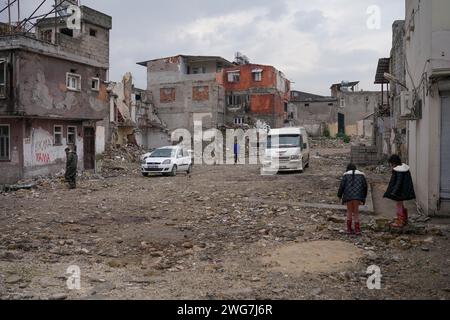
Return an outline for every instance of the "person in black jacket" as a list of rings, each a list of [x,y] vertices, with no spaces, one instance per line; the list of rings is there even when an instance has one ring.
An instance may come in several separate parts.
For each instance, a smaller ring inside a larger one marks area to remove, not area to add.
[[[347,168],[347,172],[343,176],[340,187],[338,192],[338,196],[347,207],[347,233],[360,235],[361,233],[359,211],[359,205],[365,204],[368,192],[368,185],[364,173],[358,170],[354,164],[350,164]],[[355,229],[353,232],[353,216],[355,223]]]
[[[410,171],[410,167],[402,162],[401,158],[397,155],[393,155],[389,160],[389,162],[393,168],[392,175],[389,185],[384,197],[392,200],[397,202],[397,219],[396,223],[390,225],[395,228],[402,228],[408,224],[408,212],[404,205],[404,201],[407,201],[416,199],[412,177]]]

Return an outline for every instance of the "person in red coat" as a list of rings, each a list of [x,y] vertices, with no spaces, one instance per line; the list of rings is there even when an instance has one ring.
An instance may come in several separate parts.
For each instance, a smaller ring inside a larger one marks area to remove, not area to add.
[[[416,199],[412,177],[410,171],[410,167],[402,162],[401,158],[397,155],[393,155],[389,160],[389,162],[392,167],[392,176],[387,190],[384,197],[394,201],[397,203],[397,219],[395,223],[391,225],[391,227],[398,228],[402,228],[408,224],[408,211],[404,206],[404,202]]]

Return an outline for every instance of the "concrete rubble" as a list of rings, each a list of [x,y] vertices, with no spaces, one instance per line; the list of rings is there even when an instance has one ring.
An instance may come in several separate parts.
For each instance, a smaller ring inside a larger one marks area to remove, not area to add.
[[[339,178],[349,158],[349,149],[315,149],[327,157],[315,157],[309,170],[302,174],[261,177],[256,166],[197,166],[191,176],[181,174],[175,178],[144,178],[139,175],[138,149],[119,149],[108,156],[115,165],[127,168],[116,175],[92,177],[81,180],[79,188],[73,193],[65,189],[62,181],[57,179],[39,183],[35,189],[1,193],[0,260],[0,299],[106,299],[122,298],[170,299],[222,298],[277,299],[382,299],[415,298],[448,299],[448,228],[438,227],[432,221],[422,222],[414,215],[410,228],[401,233],[392,232],[386,225],[391,219],[384,220],[372,215],[363,214],[363,237],[349,237],[343,233],[345,216],[342,211],[307,208],[289,204],[303,200],[329,204],[339,204],[336,194]],[[322,255],[316,270],[337,270],[316,272],[305,267],[300,260],[284,271],[277,271],[278,262],[270,260],[271,254],[288,247],[310,244],[303,254]],[[366,290],[367,266],[379,265],[383,273],[383,291]],[[81,290],[67,290],[65,270],[73,264],[81,268]],[[380,174],[368,171],[369,179],[388,181],[389,173]],[[343,251],[326,251],[331,242]]]

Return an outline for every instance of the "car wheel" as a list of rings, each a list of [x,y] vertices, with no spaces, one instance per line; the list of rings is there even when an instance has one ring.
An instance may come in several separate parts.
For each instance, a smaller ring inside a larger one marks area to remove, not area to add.
[[[193,164],[189,165],[187,172],[187,174],[191,174],[192,172],[192,165]]]
[[[175,164],[172,168],[171,174],[170,175],[174,177],[177,175],[177,167]]]
[[[141,174],[145,177],[148,177],[150,175],[147,173],[143,173]]]

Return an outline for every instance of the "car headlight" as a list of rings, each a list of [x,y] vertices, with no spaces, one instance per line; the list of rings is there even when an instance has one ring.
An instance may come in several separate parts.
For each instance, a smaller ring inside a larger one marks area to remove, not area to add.
[[[298,155],[294,155],[293,157],[292,155],[290,159],[293,160],[300,160],[300,156]]]
[[[171,164],[171,160],[166,160],[161,164],[166,165]]]

